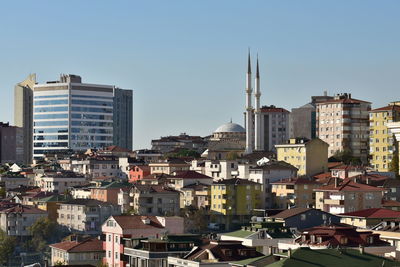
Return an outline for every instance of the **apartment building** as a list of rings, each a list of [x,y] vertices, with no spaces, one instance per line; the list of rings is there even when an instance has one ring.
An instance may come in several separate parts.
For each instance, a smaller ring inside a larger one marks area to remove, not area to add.
[[[351,151],[353,156],[359,158],[362,162],[366,163],[368,158],[369,124],[369,112],[371,109],[371,103],[369,102],[352,98],[351,94],[344,93],[346,94],[335,95],[334,99],[319,103],[317,103],[317,136],[322,140],[329,144],[328,157],[332,156],[339,151]]]
[[[105,249],[106,255],[103,260],[104,263],[111,267],[125,267],[129,260],[129,257],[124,255],[125,247],[124,239],[133,239],[137,242],[141,239],[153,237],[154,238],[167,234],[184,234],[184,221],[182,217],[170,217],[148,216],[127,215],[125,216],[112,216],[107,219],[102,226],[102,232],[104,236],[103,248]]]
[[[73,232],[89,234],[93,234],[93,235],[101,233],[101,227],[104,221],[109,217],[113,215],[119,215],[121,212],[119,207],[110,203],[100,201],[92,199],[75,199],[62,203],[60,203],[58,211],[58,217],[57,221],[60,225],[65,227]]]
[[[40,218],[46,217],[48,216],[47,212],[37,208],[33,206],[17,204],[11,204],[13,205],[0,206],[0,228],[6,235],[21,238],[23,238],[31,235],[29,231],[29,227],[33,224]]]
[[[57,193],[63,193],[71,187],[79,185],[83,185],[87,183],[87,179],[83,176],[72,172],[48,172],[43,174],[43,176],[39,176],[35,177],[35,185],[41,188],[42,191]]]
[[[9,125],[9,123],[4,123],[0,122],[0,164],[9,163],[24,163],[25,161],[24,141],[23,128]]]
[[[375,109],[370,111],[369,117],[370,125],[370,137],[369,141],[370,151],[370,164],[372,168],[377,171],[384,172],[389,171],[392,158],[395,151],[395,142],[394,138],[392,134],[387,127],[387,123],[395,122],[400,120],[400,106],[394,103],[387,106]]]
[[[307,208],[315,206],[315,194],[314,189],[320,188],[321,184],[309,177],[297,177],[295,178],[289,178],[280,180],[276,182],[271,182],[271,191],[273,195],[273,207],[277,208],[284,209],[295,206],[296,207]]]
[[[264,131],[261,135],[262,139],[261,144],[265,151],[275,151],[275,144],[280,144],[286,141],[289,137],[289,116],[290,112],[283,108],[280,108],[272,105],[270,106],[264,106],[260,109],[261,119],[261,125],[263,125],[263,131]]]
[[[373,208],[378,208],[382,207],[383,193],[385,189],[355,182],[351,179],[341,180],[335,177],[334,183],[315,189],[316,195],[316,208],[333,214],[338,214]]]
[[[129,192],[129,204],[131,208],[136,214],[145,215],[153,215],[157,216],[170,215],[177,215],[179,211],[180,205],[180,192],[173,189],[164,185],[134,184]]]
[[[288,140],[286,144],[282,144],[276,145],[277,157],[277,161],[284,161],[294,166],[298,169],[298,175],[313,175],[324,172],[328,171],[328,149],[329,145],[325,142],[318,138],[311,140],[303,138],[294,138]]]
[[[186,163],[184,160],[175,158],[168,158],[170,159],[163,160],[157,161],[159,162],[154,162],[149,164],[151,174],[163,174],[161,173],[168,174],[173,174],[174,172],[181,171],[186,171],[190,169],[190,164]]]
[[[60,263],[64,265],[78,265],[83,266],[91,265],[95,266],[102,261],[103,257],[105,256],[105,252],[103,248],[103,242],[97,238],[89,238],[81,240],[77,236],[75,240],[67,241],[62,242],[49,245],[51,252],[51,265],[55,266]]]

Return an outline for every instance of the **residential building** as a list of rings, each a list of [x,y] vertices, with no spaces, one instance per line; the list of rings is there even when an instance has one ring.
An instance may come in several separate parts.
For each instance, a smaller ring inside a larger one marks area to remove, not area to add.
[[[53,221],[57,221],[58,217],[58,209],[60,204],[66,202],[70,199],[65,195],[55,194],[53,195],[52,195],[34,200],[34,205],[39,209],[46,211],[48,215],[48,218]]]
[[[81,77],[76,75],[61,75],[60,80],[43,84],[38,84],[34,85],[33,97],[34,97],[33,109],[33,158],[40,158],[49,153],[63,153],[68,150],[79,151],[84,151],[90,148],[100,148],[115,145],[114,141],[121,142],[121,144],[127,144],[131,142],[132,130],[129,125],[132,125],[132,106],[122,100],[120,95],[124,93],[114,86],[82,83]],[[114,111],[114,105],[120,107]]]
[[[262,208],[271,208],[273,204],[274,200],[273,201],[272,187],[271,183],[276,182],[282,179],[287,178],[293,178],[297,176],[297,168],[290,164],[283,161],[270,160],[266,158],[262,158],[257,164],[250,164],[246,163],[238,165],[239,176],[237,177],[242,177],[254,182],[260,183],[262,186]]]
[[[35,179],[35,185],[39,187],[44,191],[52,192],[57,193],[63,193],[71,187],[79,185],[83,185],[87,183],[87,181],[85,177],[81,175],[71,172],[64,171],[62,172],[48,172],[43,174],[43,176],[37,176]]]
[[[30,74],[25,80],[15,85],[14,90],[14,126],[22,128],[23,151],[24,151],[23,163],[27,164],[32,162],[32,152],[33,144],[32,140],[33,134],[33,88],[36,83],[36,74]]]
[[[78,265],[82,266],[90,265],[97,266],[102,260],[105,255],[105,252],[103,248],[103,242],[97,238],[88,238],[80,241],[76,236],[76,240],[70,241],[65,241],[49,245],[51,249],[51,265],[54,266],[61,263],[64,265]]]
[[[320,187],[322,184],[310,177],[298,177],[294,178],[281,179],[275,182],[271,182],[271,191],[273,195],[273,207],[278,208],[285,209],[290,207],[294,207],[307,208],[315,206],[315,194],[314,190]]]
[[[132,167],[129,172],[129,182],[133,183],[151,174],[150,169],[151,168],[147,165],[136,165]]]
[[[373,209],[368,209],[351,212],[343,213],[338,215],[341,219],[341,223],[342,223],[354,226],[358,228],[371,228],[375,226],[383,221],[387,221],[394,220],[400,218],[400,211],[395,211],[390,209],[378,208],[371,208]]]
[[[124,255],[125,247],[123,240],[124,238],[129,239],[127,238],[136,239],[153,238],[167,234],[183,234],[184,230],[184,222],[182,217],[166,217],[148,216],[126,215],[124,216],[112,216],[107,219],[102,226],[102,232],[104,236],[104,240],[103,247],[106,251],[106,255],[102,262],[110,266],[117,266],[122,267],[127,265],[129,258]]]
[[[317,137],[329,144],[328,156],[330,157],[339,151],[350,151],[354,157],[359,158],[362,162],[366,163],[368,158],[369,120],[369,112],[371,109],[371,103],[369,102],[352,98],[350,94],[345,93],[345,94],[336,95],[334,99],[323,102],[317,103]]]
[[[208,142],[207,137],[193,136],[187,135],[186,133],[182,133],[177,136],[170,136],[162,137],[159,139],[155,139],[151,141],[152,149],[153,150],[159,151],[164,154],[181,149],[192,150],[197,152],[202,153],[207,147]]]
[[[134,156],[137,160],[142,161],[147,164],[149,163],[156,162],[157,162],[162,159],[163,155],[160,151],[156,150],[145,149],[141,149],[139,150],[135,150],[133,153]]]
[[[211,185],[213,182],[213,178],[203,174],[193,171],[178,171],[173,173],[173,175],[167,178],[167,182],[170,187],[174,189],[179,191],[184,187],[188,185],[199,183],[202,183],[207,185]]]
[[[29,227],[35,223],[39,219],[47,216],[47,212],[32,206],[17,204],[13,204],[9,205],[0,205],[0,228],[5,234],[9,236],[13,236],[19,238],[24,238],[30,236]]]
[[[347,248],[353,248],[357,249],[362,246],[364,252],[380,256],[385,256],[386,253],[390,253],[395,251],[395,248],[385,241],[380,239],[379,234],[376,234],[371,231],[357,231],[355,227],[344,225],[324,225],[313,227],[302,232],[300,237],[293,243],[279,243],[279,249],[286,250],[290,249],[293,250],[306,245],[312,249],[324,249],[336,247]]]
[[[387,126],[390,131],[394,136],[397,143],[397,147],[400,147],[399,142],[400,144],[400,122],[393,122],[391,123],[387,123]],[[399,171],[398,175],[400,175],[400,160],[399,163]],[[400,157],[400,148],[398,152],[398,153]]]
[[[172,257],[168,257],[168,266],[171,267],[199,266],[203,267],[230,267],[231,263],[242,260],[247,259],[260,257],[265,256],[254,248],[245,246],[241,244],[241,241],[224,241],[210,240],[209,243],[196,247],[189,253],[182,258]]]
[[[90,187],[93,186],[90,184],[85,184],[81,185],[73,186],[69,188],[69,192],[74,199],[87,199],[91,198],[91,191]]]
[[[386,200],[399,201],[400,201],[400,180],[398,179],[387,179],[384,181],[383,188],[385,188],[386,189],[384,197]]]
[[[295,236],[288,227],[285,227],[283,222],[277,222],[269,220],[265,218],[255,217],[250,222],[250,226],[242,226],[241,230],[232,231],[234,232],[222,233],[220,235],[220,240],[225,241],[231,240],[236,241],[241,241],[244,246],[257,248],[256,249],[266,255],[270,255],[278,252],[278,242],[291,242],[295,240]]]
[[[387,127],[387,123],[395,122],[400,120],[400,105],[390,104],[390,105],[372,110],[371,110],[369,114],[370,130],[369,148],[370,146],[370,164],[372,168],[377,171],[384,172],[389,171],[390,167],[390,163],[395,152],[395,141],[392,134]]]
[[[331,184],[315,189],[316,195],[316,208],[333,214],[337,214],[372,208],[381,208],[384,189],[364,184],[354,182],[351,178],[339,181],[337,177],[332,185]]]
[[[251,215],[254,214],[254,210],[262,208],[262,189],[261,184],[246,179],[232,178],[234,179],[221,180],[212,184],[211,188],[210,211],[213,222],[221,224],[225,226],[225,229],[229,229],[236,224],[240,225],[244,222],[248,222]]]
[[[290,138],[303,138],[312,139],[316,138],[316,104],[320,102],[324,102],[333,99],[333,97],[327,95],[327,91],[325,91],[323,96],[311,96],[311,102],[304,105],[298,108],[292,108],[290,115]]]
[[[0,185],[5,188],[6,191],[10,189],[12,189],[16,188],[20,186],[28,186],[32,183],[30,179],[19,173],[11,173],[10,172],[6,173],[0,174]]]
[[[185,161],[181,159],[170,158],[168,159],[159,161],[159,162],[150,163],[149,165],[151,173],[152,174],[159,174],[163,173],[168,174],[172,174],[177,171],[186,171],[190,169],[190,164],[186,163]]]
[[[329,223],[340,223],[340,217],[314,208],[298,208],[292,208],[284,210],[274,215],[268,216],[268,219],[272,219],[273,221],[280,222],[284,222],[285,227],[294,228],[300,230],[305,229],[324,224]]]
[[[394,258],[398,260],[400,257],[400,234],[399,232],[400,222],[398,218],[390,220],[385,220],[379,223],[370,230],[372,230],[374,234],[379,234],[381,239],[388,242],[393,246],[394,246],[396,250],[394,252],[386,254],[386,256],[389,256]]]
[[[119,207],[110,203],[100,201],[92,199],[75,199],[62,203],[60,203],[58,211],[58,217],[57,221],[60,225],[65,227],[73,232],[80,233],[91,234],[93,235],[101,233],[101,226],[105,220],[109,217],[113,215],[119,215],[121,212]]]
[[[298,169],[298,175],[310,175],[310,176],[328,171],[328,149],[329,145],[325,142],[318,138],[310,140],[303,138],[297,138],[293,139],[289,139],[286,144],[280,144],[275,146],[277,153],[277,161],[284,161],[294,166]]]
[[[210,203],[211,190],[211,185],[198,182],[191,184],[189,184],[179,189],[182,193],[180,199],[180,208],[183,208],[189,206],[194,207],[198,209],[202,208],[209,209]]]
[[[4,123],[0,122],[0,164],[9,163],[24,163],[24,156],[25,154],[24,149],[23,128],[14,126],[10,126],[9,123]]]
[[[151,266],[168,267],[168,256],[179,257],[183,257],[191,251],[193,247],[201,245],[201,239],[199,235],[184,234],[182,235],[171,235],[169,234],[163,237],[155,238],[142,239],[137,242],[137,239],[124,238],[124,255],[129,257],[129,266]]]
[[[126,182],[122,182],[112,181],[114,182],[104,184],[104,185],[97,187],[92,187],[90,188],[91,192],[90,197],[97,200],[114,204],[114,205],[118,205],[118,194],[120,191],[120,189],[126,189],[130,188],[130,184]]]
[[[179,211],[180,205],[180,192],[173,189],[167,186],[163,185],[153,185],[137,184],[133,184],[129,192],[130,200],[130,207],[136,214],[145,215],[153,215],[157,216],[170,215],[177,215]]]
[[[290,112],[283,108],[280,108],[272,105],[270,106],[264,106],[260,108],[261,114],[261,125],[264,125],[263,130],[264,131],[262,135],[263,139],[261,142],[262,150],[269,151],[275,151],[275,145],[283,143],[289,139],[289,118]]]

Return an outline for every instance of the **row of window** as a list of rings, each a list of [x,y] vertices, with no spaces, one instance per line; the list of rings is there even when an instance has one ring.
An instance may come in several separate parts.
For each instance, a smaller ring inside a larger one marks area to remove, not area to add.
[[[79,128],[71,128],[71,132],[74,133],[91,134],[113,134],[113,130],[111,129],[97,129]]]
[[[68,142],[45,142],[41,143],[43,142],[37,143],[35,141],[34,146],[35,147],[68,147]]]
[[[68,140],[68,135],[35,135],[34,138],[34,140]]]
[[[104,113],[108,113],[112,114],[113,112],[113,111],[112,107],[105,108],[100,108],[82,107],[72,106],[71,109],[71,111],[82,112],[89,112]]]
[[[59,106],[57,107],[38,107],[34,108],[34,112],[36,113],[49,112],[59,112],[68,111],[68,106]]]
[[[113,127],[113,123],[111,122],[104,122],[86,121],[77,121],[73,120],[72,122],[71,120],[71,125],[74,126],[83,126],[100,127]]]
[[[113,137],[111,136],[102,136],[84,135],[71,135],[71,140],[89,141],[112,141],[113,139]]]
[[[36,121],[34,122],[34,126],[68,126],[68,120],[62,121]]]
[[[74,119],[85,119],[102,120],[112,120],[113,118],[113,116],[111,115],[98,115],[94,114],[78,113],[74,113],[70,116]]]
[[[41,129],[36,128],[32,131],[35,133],[59,133],[61,134],[68,133],[68,128],[47,128]]]
[[[64,95],[49,95],[39,96],[35,96],[34,99],[39,99],[54,98],[65,98],[69,96],[66,94]]]
[[[68,99],[64,99],[62,100],[44,100],[34,101],[34,105],[36,106],[49,105],[64,105],[68,104]]]
[[[73,94],[72,97],[73,98],[90,98],[103,99],[107,99],[111,100],[114,98],[112,97],[103,96],[87,95],[77,95]]]
[[[72,99],[71,102],[72,104],[81,105],[85,105],[102,106],[106,106],[111,107],[113,106],[113,102],[106,101],[90,100],[84,100]]]
[[[34,115],[34,119],[59,119],[68,118],[68,114],[66,113],[63,113],[59,114],[42,114]]]

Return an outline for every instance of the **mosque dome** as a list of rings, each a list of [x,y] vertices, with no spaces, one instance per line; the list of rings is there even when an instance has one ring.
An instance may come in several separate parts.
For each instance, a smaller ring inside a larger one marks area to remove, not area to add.
[[[213,132],[215,133],[245,133],[246,131],[243,127],[238,124],[237,124],[230,122],[231,123],[227,123],[220,126]]]

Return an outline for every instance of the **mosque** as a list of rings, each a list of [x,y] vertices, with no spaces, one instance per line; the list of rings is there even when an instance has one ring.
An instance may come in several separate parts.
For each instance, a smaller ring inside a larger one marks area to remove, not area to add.
[[[248,67],[246,75],[246,87],[245,91],[246,95],[245,128],[238,124],[230,122],[219,126],[213,133],[209,141],[208,149],[203,153],[202,157],[205,157],[209,159],[227,159],[228,155],[234,153],[240,156],[253,153],[255,151],[262,151],[264,146],[262,143],[264,130],[262,129],[260,99],[261,94],[260,87],[259,62],[257,57],[255,84],[255,91],[254,95],[255,101],[255,106],[253,109],[252,104],[253,92],[252,85],[251,60],[250,53],[249,51],[248,60]]]

